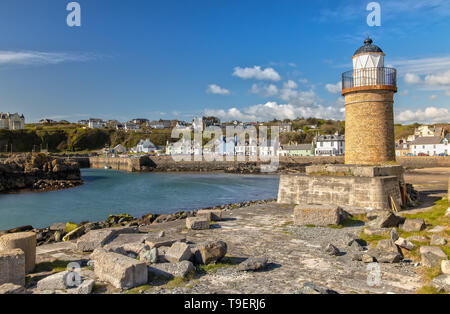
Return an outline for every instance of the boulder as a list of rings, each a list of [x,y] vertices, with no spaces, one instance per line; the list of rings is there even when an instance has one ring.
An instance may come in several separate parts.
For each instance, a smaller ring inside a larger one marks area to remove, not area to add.
[[[7,284],[0,285],[0,295],[22,294],[25,294],[26,292],[25,288],[23,286],[17,285],[10,283],[5,283]]]
[[[184,278],[191,274],[195,272],[195,268],[191,261],[183,261],[176,263],[166,263],[156,264],[148,267],[148,271],[151,281],[156,280],[160,278],[170,280],[174,278],[179,277]]]
[[[15,285],[24,286],[25,284],[25,256],[24,252],[20,249],[12,249],[10,250],[6,250],[0,251],[0,285],[11,283]]]
[[[407,240],[413,242],[424,243],[428,242],[428,239],[426,237],[422,236],[417,236],[417,235],[415,236],[411,236],[406,239]]]
[[[438,235],[433,235],[431,239],[430,245],[435,246],[445,246],[447,244],[447,240],[443,237]]]
[[[42,279],[37,283],[37,289],[42,291],[49,290],[65,290],[73,285],[73,277],[74,279],[72,272],[68,271],[64,271],[49,276]]]
[[[115,253],[107,252],[103,249],[96,249],[91,256],[94,260],[95,266],[95,273],[99,280],[111,283],[115,287],[119,289],[130,289],[147,283],[148,277],[148,272],[147,265],[143,262]]]
[[[391,238],[393,241],[397,241],[399,239],[399,235],[396,228],[393,228],[391,231]]]
[[[86,295],[91,294],[95,284],[95,281],[91,279],[86,279],[77,287],[69,289],[66,290],[67,294],[84,295]]]
[[[145,239],[145,244],[149,246],[151,248],[156,248],[172,246],[174,243],[179,242],[186,242],[186,237],[181,236],[178,236],[174,237],[169,237],[171,238],[165,237],[164,239],[156,238],[149,238]]]
[[[198,264],[202,264],[206,265],[212,263],[214,263],[222,259],[226,255],[227,251],[227,244],[222,241],[209,241],[197,244],[195,251],[195,259]]]
[[[239,264],[238,268],[237,266],[238,271],[256,271],[261,270],[267,267],[268,263],[268,259],[265,257],[252,257]]]
[[[398,263],[403,259],[402,257],[399,253],[391,252],[380,251],[380,253],[377,258],[376,257],[378,263]]]
[[[192,255],[189,245],[185,243],[179,242],[175,242],[171,247],[166,253],[164,258],[170,262],[175,263],[183,261],[187,261],[191,259]]]
[[[399,238],[399,239],[395,241],[395,243],[396,245],[409,251],[413,250],[416,246],[411,242],[403,238]]]
[[[365,228],[364,231],[365,234],[371,236],[384,236],[389,234],[389,229],[387,228]]]
[[[422,246],[420,247],[421,259],[421,264],[427,267],[436,267],[441,265],[441,261],[444,260],[448,260],[448,258],[446,254],[438,247],[426,246]]]
[[[402,229],[407,232],[416,232],[424,230],[426,227],[426,225],[424,219],[406,219],[403,225]]]
[[[66,224],[64,223],[55,223],[53,224],[48,228],[52,231],[60,231],[64,232],[66,227]]]
[[[200,210],[198,211],[197,212],[197,217],[202,217],[204,216],[211,221],[220,221],[222,220],[223,210]]]
[[[400,249],[394,244],[395,248],[393,246],[392,248],[392,243],[389,243],[385,242],[385,244],[382,244],[379,249],[378,247],[374,249],[374,248],[369,249],[365,254],[366,255],[372,257],[373,261],[376,261],[380,263],[396,263],[400,262],[403,258],[403,256],[401,253]],[[372,262],[367,256],[367,262]],[[391,240],[389,239],[389,241],[393,241]]]
[[[336,256],[340,254],[340,252],[338,248],[331,244],[328,244],[324,249],[324,250],[328,255],[332,256]]]
[[[93,230],[87,233],[80,238],[77,242],[77,250],[84,252],[91,252],[100,247],[104,246],[113,240],[117,235],[122,234],[131,233],[135,233],[137,229],[126,227],[124,228],[115,228],[107,229]]]
[[[338,294],[337,292],[324,287],[319,286],[312,283],[304,283],[303,287],[300,289],[299,294],[316,295],[323,295],[334,294]]]
[[[395,253],[402,254],[400,249],[399,248],[392,239],[384,239],[379,241],[376,247],[378,250],[387,252],[391,252]]]
[[[158,259],[158,248],[154,247],[156,248],[150,249],[146,249],[142,251],[139,255],[139,260],[148,263],[153,264],[157,263]]]
[[[344,221],[346,217],[344,210],[337,206],[327,205],[300,205],[295,207],[294,212],[294,225],[305,226],[311,225],[316,226],[321,226],[338,225]]]
[[[378,215],[376,219],[369,222],[368,225],[373,228],[392,228],[397,227],[406,220],[404,219],[406,218],[397,216],[390,212],[383,212]]]
[[[436,277],[431,281],[431,285],[441,292],[446,292],[446,293],[450,292],[450,275],[446,274],[444,274],[437,277]]]
[[[191,230],[206,230],[210,229],[210,220],[209,220],[203,216],[201,217],[190,217],[186,219],[186,227]]]
[[[350,246],[350,249],[354,251],[363,251],[364,249],[364,248],[361,244],[359,240],[355,240],[355,242],[354,240]]]
[[[448,260],[442,260],[441,263],[441,270],[443,274],[445,274],[450,275],[450,261]]]
[[[24,252],[25,256],[25,271],[28,273],[32,271],[35,267],[36,259],[36,245],[37,247],[36,234],[33,232],[24,232],[20,233],[8,234],[0,237],[0,250],[20,249]]]
[[[371,263],[375,262],[375,258],[371,255],[367,253],[366,253],[361,256],[361,261],[365,263]]]

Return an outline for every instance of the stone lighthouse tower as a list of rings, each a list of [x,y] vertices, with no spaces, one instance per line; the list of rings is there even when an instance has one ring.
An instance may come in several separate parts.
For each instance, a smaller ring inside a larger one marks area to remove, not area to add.
[[[346,110],[346,142],[345,163],[351,165],[377,165],[395,160],[394,125],[394,115],[393,111],[394,95],[397,91],[396,69],[384,67],[384,54],[381,48],[373,44],[371,39],[367,37],[363,46],[356,51],[353,57],[353,70],[343,74],[342,81],[342,94],[345,98]]]

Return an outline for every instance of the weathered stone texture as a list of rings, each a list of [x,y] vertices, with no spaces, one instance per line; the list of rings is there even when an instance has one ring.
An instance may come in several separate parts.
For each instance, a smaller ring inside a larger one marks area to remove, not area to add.
[[[0,285],[0,295],[21,294],[25,294],[26,291],[24,287],[22,286],[9,283],[7,284]]]
[[[27,273],[32,271],[35,267],[36,261],[36,234],[33,232],[23,232],[21,233],[8,234],[0,237],[0,250],[16,249],[20,249],[24,252],[25,256],[25,270]]]
[[[335,206],[315,205],[300,205],[294,208],[294,224],[296,225],[305,226],[310,225],[314,226],[318,226],[339,225],[344,219],[344,214],[343,210],[339,207]]]
[[[347,176],[343,177],[333,176],[317,176],[295,175],[282,175],[280,179],[278,198],[278,203],[285,204],[312,204],[333,205],[337,204],[345,209],[345,207],[372,210],[385,210],[390,209],[389,194],[401,205],[401,197],[398,178],[394,176],[372,177],[365,177]]]
[[[195,230],[206,230],[210,228],[210,220],[205,217],[206,216],[202,216],[200,217],[190,217],[186,219],[186,226],[188,229]]]
[[[368,89],[367,91],[358,91],[345,94],[346,110],[346,145],[345,164],[368,165],[378,164],[395,161],[394,123],[393,100],[394,92],[386,90],[372,90]]]
[[[109,253],[101,249],[97,249],[92,255],[94,259],[95,266],[94,268],[96,276],[102,281],[110,282],[115,287],[119,289],[130,289],[147,283],[148,279],[148,274],[147,265],[134,259],[115,253]]]
[[[4,250],[0,251],[0,285],[7,283],[11,283],[16,285],[25,286],[25,256],[24,252],[20,249],[13,249],[11,250]]]

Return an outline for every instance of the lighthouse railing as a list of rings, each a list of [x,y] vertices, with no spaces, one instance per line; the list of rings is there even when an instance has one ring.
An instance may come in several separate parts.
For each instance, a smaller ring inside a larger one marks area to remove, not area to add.
[[[396,69],[392,68],[378,67],[373,67],[371,68],[367,68],[357,69],[343,73],[342,78],[342,90],[358,87],[371,86],[389,86],[395,88],[397,87],[397,73]]]

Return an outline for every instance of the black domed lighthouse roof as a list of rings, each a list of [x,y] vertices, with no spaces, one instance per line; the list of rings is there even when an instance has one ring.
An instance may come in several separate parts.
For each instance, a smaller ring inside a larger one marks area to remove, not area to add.
[[[373,40],[371,38],[367,38],[364,42],[364,46],[360,47],[355,53],[354,56],[361,54],[368,53],[383,53],[382,49],[379,47],[373,44]]]

